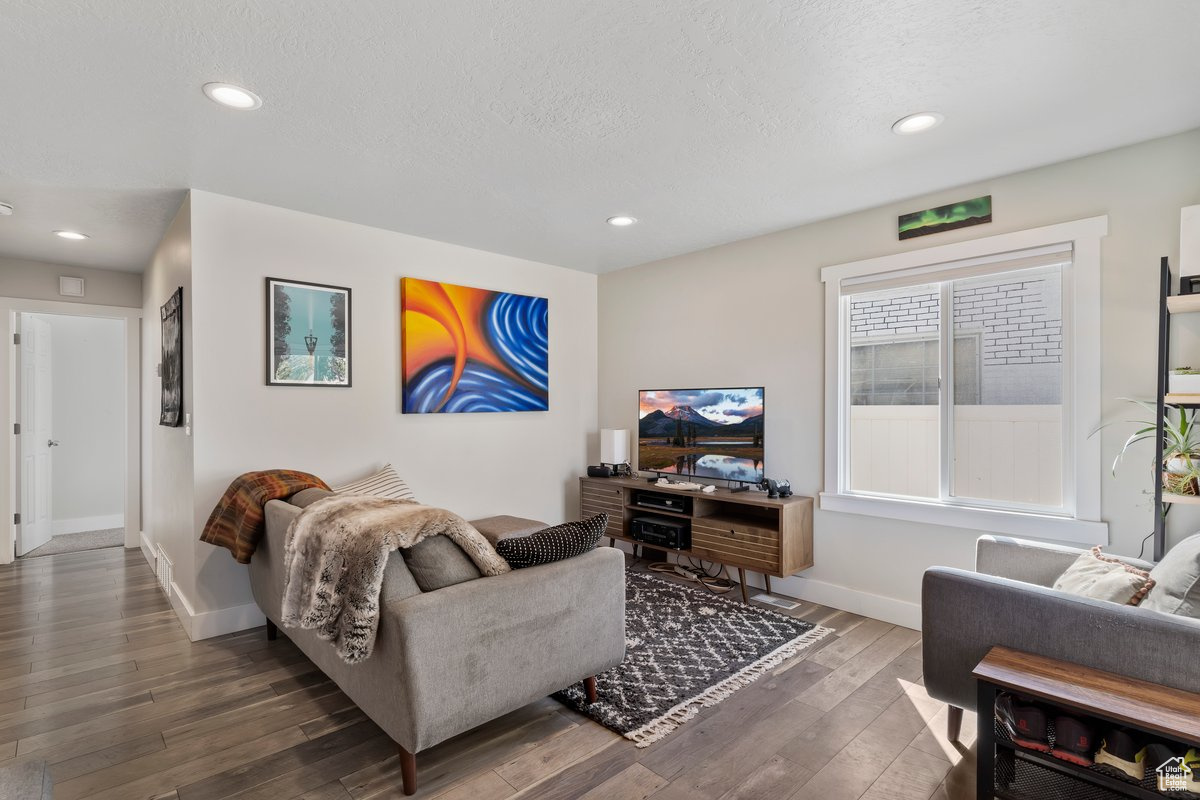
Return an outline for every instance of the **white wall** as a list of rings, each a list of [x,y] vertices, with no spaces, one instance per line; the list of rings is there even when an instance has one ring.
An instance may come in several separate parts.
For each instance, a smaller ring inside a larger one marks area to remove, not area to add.
[[[53,437],[61,443],[52,452],[52,489],[53,533],[58,534],[123,526],[125,459],[124,421],[125,411],[125,337],[124,320],[74,316],[38,314],[50,327],[52,340],[52,403]]]
[[[0,296],[18,298],[138,308],[142,306],[142,277],[141,273],[76,267],[46,262],[0,257]],[[85,279],[85,296],[81,298],[60,296],[59,291],[59,276],[77,277]]]
[[[1158,258],[1164,254],[1178,260],[1180,208],[1200,202],[1200,130],[971,185],[605,275],[600,277],[600,427],[634,428],[637,391],[647,386],[766,385],[766,466],[770,475],[791,480],[798,493],[816,495],[822,488],[824,290],[818,272],[823,266],[1104,214],[1110,217],[1110,234],[1102,241],[1104,338],[1079,345],[1102,348],[1105,418],[1131,418],[1120,396],[1151,397],[1155,390]],[[815,566],[798,577],[776,582],[783,592],[913,625],[917,624],[921,576],[931,564],[971,567],[977,532],[818,511],[815,520]],[[1153,511],[1143,492],[1151,488],[1147,451],[1133,455],[1115,479],[1104,478],[1103,515],[1110,522],[1111,552],[1135,554],[1153,524]],[[994,223],[901,242],[897,240],[896,215],[985,194],[993,195]],[[1180,327],[1175,340],[1182,359],[1200,359],[1200,330]],[[1196,513],[1179,507],[1171,516],[1174,539],[1198,527]],[[1115,427],[1103,433],[1103,458],[1109,463],[1130,431]],[[687,334],[683,341],[668,347],[674,333]]]
[[[310,471],[333,483],[349,480],[391,461],[423,502],[443,506],[469,518],[508,513],[556,522],[576,516],[577,478],[587,463],[587,440],[595,435],[597,384],[596,276],[551,266],[198,191],[191,192],[191,331],[185,330],[185,346],[194,353],[194,368],[185,371],[185,389],[194,418],[195,500],[190,535],[194,538],[230,480],[244,471],[281,467]],[[406,415],[400,414],[399,278],[409,276],[548,297],[550,320],[550,411],[529,413]],[[351,287],[353,388],[269,387],[265,384],[265,284],[267,276]],[[212,630],[226,629],[248,618],[241,609],[252,601],[245,567],[236,564],[227,550],[195,542],[194,586],[185,590],[196,614],[225,614]],[[164,300],[170,286],[148,279],[147,302]],[[160,439],[183,434],[161,428]]]
[[[161,333],[160,308],[178,287],[183,286],[184,411],[191,411],[193,401],[192,314],[192,274],[190,200],[186,198],[165,234],[144,274],[144,312],[142,358],[142,475],[144,506],[143,534],[151,544],[161,544],[173,564],[173,576],[177,591],[172,592],[172,603],[190,634],[190,614],[183,605],[195,594],[195,554],[197,533],[194,529],[193,442],[182,429],[159,426],[161,381],[156,373],[156,366],[161,359]]]

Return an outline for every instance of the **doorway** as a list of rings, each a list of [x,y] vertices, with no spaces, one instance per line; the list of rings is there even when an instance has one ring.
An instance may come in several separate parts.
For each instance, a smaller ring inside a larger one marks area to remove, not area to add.
[[[16,433],[15,495],[19,517],[16,521],[15,556],[27,558],[126,545],[126,328],[128,320],[62,313],[17,312],[14,320],[17,336],[15,377]]]

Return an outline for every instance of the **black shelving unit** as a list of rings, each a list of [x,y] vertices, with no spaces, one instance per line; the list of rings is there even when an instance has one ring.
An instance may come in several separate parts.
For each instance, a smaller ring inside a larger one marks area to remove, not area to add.
[[[1154,562],[1160,561],[1165,551],[1165,510],[1163,506],[1163,484],[1161,474],[1163,467],[1164,443],[1164,419],[1169,368],[1170,314],[1167,301],[1171,288],[1171,276],[1167,257],[1162,257],[1160,268],[1160,295],[1157,376],[1157,428],[1155,462],[1155,524],[1152,548]]]
[[[1163,470],[1164,440],[1163,420],[1167,405],[1188,409],[1200,408],[1200,399],[1195,396],[1180,397],[1169,394],[1171,320],[1173,315],[1183,313],[1200,313],[1200,293],[1192,293],[1191,280],[1180,277],[1180,294],[1171,295],[1172,282],[1168,258],[1163,256],[1160,263],[1160,295],[1157,375],[1157,430],[1155,460],[1156,473],[1154,482],[1156,515],[1153,539],[1153,558],[1155,562],[1161,560],[1165,552],[1165,506],[1174,503],[1200,504],[1200,496],[1171,494],[1164,492],[1161,476],[1157,473]]]

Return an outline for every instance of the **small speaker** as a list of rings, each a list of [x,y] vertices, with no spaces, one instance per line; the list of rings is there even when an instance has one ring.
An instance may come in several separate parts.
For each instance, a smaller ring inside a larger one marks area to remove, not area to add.
[[[595,478],[607,478],[612,476],[612,470],[607,466],[601,465],[599,466],[588,466],[587,471],[588,477]]]

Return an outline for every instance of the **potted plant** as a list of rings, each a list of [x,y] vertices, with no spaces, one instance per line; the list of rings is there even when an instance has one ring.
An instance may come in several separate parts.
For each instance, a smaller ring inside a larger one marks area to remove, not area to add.
[[[1169,377],[1169,392],[1175,394],[1200,394],[1200,371],[1189,367],[1180,367],[1171,370]]]
[[[1195,411],[1167,404],[1163,413],[1163,434],[1164,446],[1162,463],[1155,466],[1155,470],[1160,476],[1165,491],[1173,494],[1200,495],[1200,428],[1195,419]],[[1153,440],[1159,430],[1153,419],[1157,412],[1156,403],[1128,398],[1119,398],[1137,405],[1150,414],[1150,420],[1127,420],[1141,426],[1125,442],[1113,463],[1112,470],[1114,474],[1123,457],[1134,443],[1144,440]]]
[[[1190,469],[1182,473],[1173,473],[1165,471],[1162,473],[1163,489],[1165,494],[1195,496],[1200,495],[1200,484],[1197,480],[1197,475],[1200,474],[1200,470]]]

